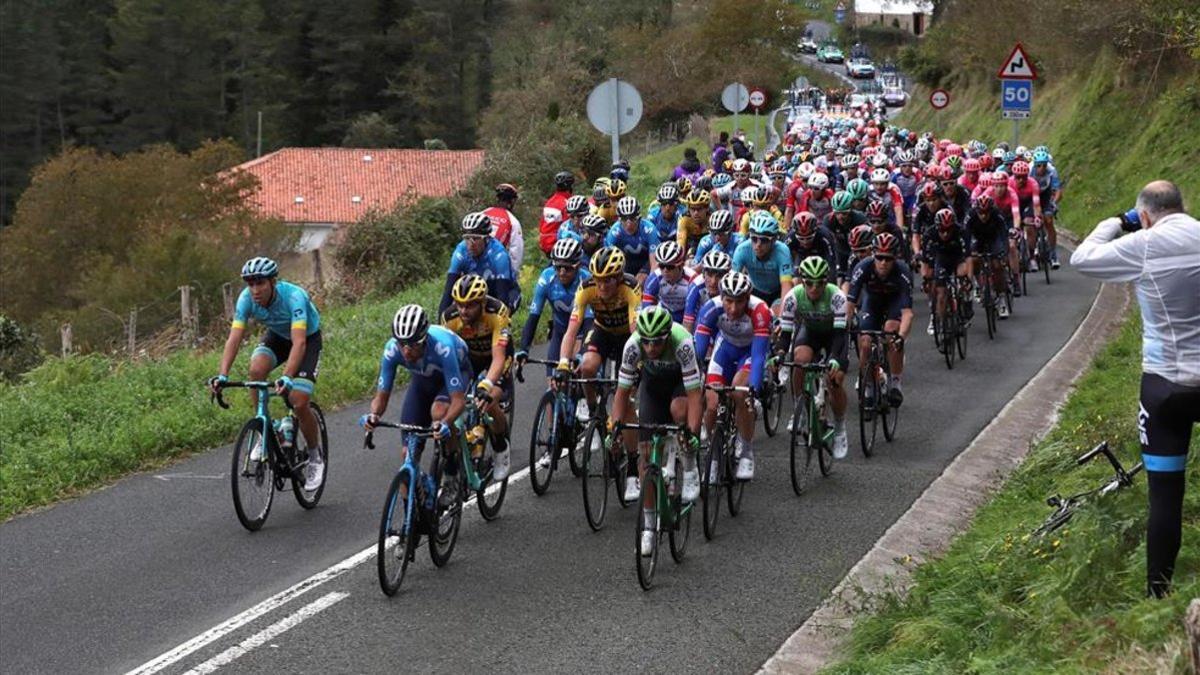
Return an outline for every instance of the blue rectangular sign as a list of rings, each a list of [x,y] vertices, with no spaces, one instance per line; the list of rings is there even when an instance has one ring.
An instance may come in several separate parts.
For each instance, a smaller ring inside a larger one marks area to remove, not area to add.
[[[1027,112],[1031,111],[1033,92],[1033,82],[1028,80],[1019,80],[1003,79],[1002,84],[1002,97],[1001,101],[1002,111],[1022,111]]]

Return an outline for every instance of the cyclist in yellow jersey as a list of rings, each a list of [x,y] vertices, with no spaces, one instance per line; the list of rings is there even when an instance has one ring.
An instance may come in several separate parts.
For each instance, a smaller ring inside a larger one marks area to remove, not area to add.
[[[774,196],[769,186],[761,185],[753,188],[753,196],[751,200],[751,207],[745,211],[740,222],[740,232],[743,237],[747,237],[749,233],[749,224],[754,214],[761,211],[766,211],[778,221],[783,220],[783,214],[774,203]]]
[[[677,240],[681,247],[690,254],[708,232],[708,221],[711,210],[711,197],[708,190],[696,188],[684,196],[683,201],[687,208],[687,213],[680,218],[677,233]]]
[[[582,282],[576,294],[572,311],[560,348],[560,359],[556,374],[560,379],[571,372],[570,358],[580,328],[589,307],[593,315],[593,326],[584,339],[584,353],[578,370],[580,378],[594,378],[605,360],[619,361],[626,340],[632,332],[641,300],[641,288],[635,276],[625,273],[625,254],[617,247],[606,247],[596,251],[589,264],[591,277]],[[595,393],[591,387],[586,387],[589,405],[594,405]]]
[[[507,394],[504,383],[510,362],[511,341],[510,328],[510,317],[507,307],[497,299],[487,295],[487,282],[478,275],[468,274],[458,278],[451,291],[453,303],[442,315],[442,324],[463,339],[467,346],[469,359],[475,373],[487,373],[479,382],[474,395],[478,406],[493,418],[489,430],[490,438],[494,452],[494,479],[501,480],[508,475],[510,464],[507,437],[507,416],[501,407],[501,400]]]

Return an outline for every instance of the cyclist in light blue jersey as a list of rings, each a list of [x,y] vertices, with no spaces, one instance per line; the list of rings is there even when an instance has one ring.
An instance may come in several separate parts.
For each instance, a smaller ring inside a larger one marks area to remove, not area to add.
[[[767,212],[760,211],[754,214],[749,225],[750,232],[749,241],[741,242],[732,257],[732,270],[745,272],[751,279],[754,294],[772,306],[777,316],[779,311],[778,300],[792,290],[793,265],[791,255],[787,245],[777,240],[779,233],[778,221]]]
[[[523,329],[519,348],[514,357],[517,362],[522,364],[527,360],[530,347],[542,315],[543,308],[548,303],[551,308],[551,326],[546,360],[558,362],[562,338],[567,328],[575,296],[582,281],[587,278],[587,270],[581,270],[582,249],[578,241],[571,239],[560,239],[553,247],[550,254],[551,263],[539,276],[529,308],[528,317]],[[551,368],[547,365],[546,370],[549,377]]]
[[[693,259],[695,263],[700,263],[706,254],[714,250],[724,253],[731,256],[743,240],[739,234],[734,232],[734,222],[732,214],[726,210],[716,210],[709,217],[708,227],[709,233],[702,237],[697,247]]]

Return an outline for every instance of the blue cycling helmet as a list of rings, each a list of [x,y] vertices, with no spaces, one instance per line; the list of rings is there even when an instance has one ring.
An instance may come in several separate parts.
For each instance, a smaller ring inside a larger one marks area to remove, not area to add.
[[[1003,161],[1004,164],[1011,164],[1017,160],[1017,156],[1015,152],[1009,151],[1004,154]]]
[[[278,267],[275,261],[269,258],[260,256],[248,260],[243,266],[241,272],[241,277],[246,280],[254,278],[273,278],[277,276],[278,272]]]
[[[778,236],[779,232],[779,226],[778,222],[769,212],[763,211],[757,211],[751,217],[749,225],[749,230],[751,235],[767,236]]]
[[[1045,150],[1034,151],[1033,158],[1033,164],[1044,164],[1050,162],[1050,156]]]
[[[714,188],[721,188],[731,183],[732,181],[732,176],[727,173],[717,173],[712,180],[712,184]]]

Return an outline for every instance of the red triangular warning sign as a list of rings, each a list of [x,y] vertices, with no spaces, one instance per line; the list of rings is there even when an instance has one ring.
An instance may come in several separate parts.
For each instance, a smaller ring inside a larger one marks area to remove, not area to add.
[[[1037,76],[1032,62],[1026,53],[1021,43],[1017,43],[996,76],[1002,79],[1036,80]]]

